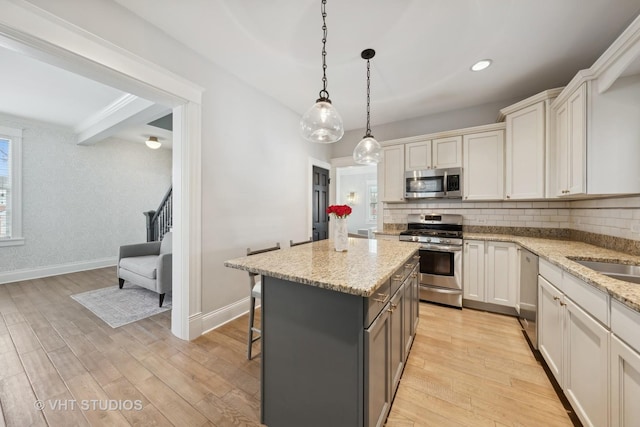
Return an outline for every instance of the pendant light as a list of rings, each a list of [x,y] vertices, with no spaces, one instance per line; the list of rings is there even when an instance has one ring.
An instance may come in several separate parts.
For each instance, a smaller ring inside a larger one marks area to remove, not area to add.
[[[321,5],[321,11],[323,23],[322,28],[323,32],[322,47],[323,88],[319,93],[319,98],[316,102],[303,116],[300,123],[300,128],[303,138],[309,141],[319,143],[332,143],[341,139],[344,133],[342,118],[331,103],[327,89],[326,62],[326,42],[327,36],[326,15],[326,0],[322,0]]]
[[[150,136],[145,142],[145,143],[149,148],[153,149],[157,149],[161,147],[162,143],[158,141],[158,138],[154,136]]]
[[[371,135],[370,120],[370,59],[375,56],[375,50],[371,49],[365,49],[361,54],[362,58],[367,60],[367,114],[366,133],[363,138],[358,144],[354,150],[353,155],[354,161],[359,164],[376,164],[380,161],[381,147],[377,140]]]

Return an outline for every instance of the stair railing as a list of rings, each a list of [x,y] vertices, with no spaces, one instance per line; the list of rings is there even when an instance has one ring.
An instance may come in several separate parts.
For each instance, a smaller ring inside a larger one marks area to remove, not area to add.
[[[163,235],[171,230],[173,224],[172,205],[172,188],[171,186],[163,198],[157,210],[144,212],[146,217],[147,237],[147,242],[162,240]]]

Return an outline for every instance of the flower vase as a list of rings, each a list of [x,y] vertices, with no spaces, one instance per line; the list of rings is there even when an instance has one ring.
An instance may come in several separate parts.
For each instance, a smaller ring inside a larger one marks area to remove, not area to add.
[[[347,218],[336,217],[334,224],[334,246],[336,251],[340,252],[347,251],[348,247],[348,239]]]

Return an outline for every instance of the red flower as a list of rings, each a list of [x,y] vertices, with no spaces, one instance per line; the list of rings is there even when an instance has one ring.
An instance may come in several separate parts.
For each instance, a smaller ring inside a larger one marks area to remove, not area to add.
[[[350,206],[346,205],[331,205],[326,210],[327,214],[334,214],[336,217],[341,218],[345,218],[350,214],[352,213],[352,209]]]

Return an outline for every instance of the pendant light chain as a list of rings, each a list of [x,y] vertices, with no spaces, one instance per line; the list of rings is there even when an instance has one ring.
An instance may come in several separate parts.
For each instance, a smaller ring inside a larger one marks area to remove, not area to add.
[[[370,137],[371,135],[370,118],[370,61],[371,60],[367,59],[367,120],[366,133],[365,137]]]
[[[327,67],[326,62],[326,54],[327,56],[326,48],[327,34],[326,15],[327,17],[326,8],[326,0],[322,0],[321,5],[321,11],[323,23],[322,28],[323,32],[322,45],[322,60],[323,78],[322,76],[323,88],[319,94],[320,98],[318,101],[322,100],[330,102],[329,99],[329,94],[327,90],[327,80],[326,71]]]

